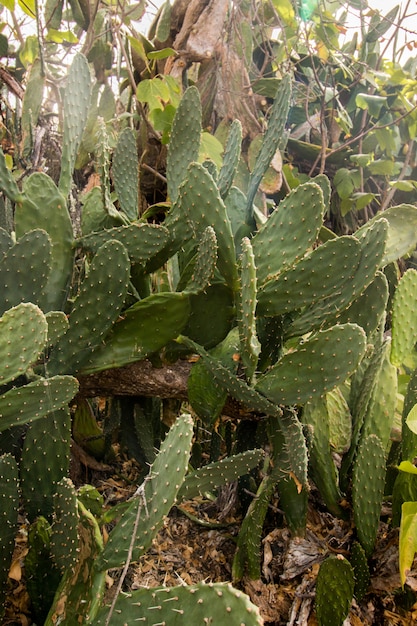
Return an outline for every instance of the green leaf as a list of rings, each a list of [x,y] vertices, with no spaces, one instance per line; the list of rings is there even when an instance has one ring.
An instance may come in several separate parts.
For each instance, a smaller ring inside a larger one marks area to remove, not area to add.
[[[409,428],[413,433],[417,434],[417,404],[415,404],[408,414],[407,418],[406,419],[406,423]]]
[[[403,461],[399,464],[398,469],[401,471],[410,474],[417,474],[417,467],[414,465],[409,461]]]
[[[335,174],[333,182],[338,194],[341,199],[348,199],[352,194],[355,188],[355,183],[351,175],[351,171],[346,168],[340,168]]]
[[[204,160],[208,159],[213,161],[220,170],[222,163],[222,155],[224,150],[223,146],[217,138],[207,132],[203,132],[201,136],[201,140],[199,154],[199,162],[204,162]]]
[[[367,110],[371,116],[376,118],[379,117],[382,108],[387,102],[387,98],[382,96],[375,95],[362,93],[358,93],[356,97],[356,106],[363,110]]]
[[[2,0],[2,5],[10,11],[14,11],[15,9],[15,4],[14,0]]]
[[[377,175],[390,176],[395,174],[399,169],[397,165],[394,161],[385,159],[379,159],[368,165],[368,169],[372,175]]]
[[[164,109],[164,103],[169,101],[170,97],[170,92],[169,88],[165,82],[159,78],[154,78],[152,79],[146,79],[140,82],[138,85],[136,93],[137,99],[141,102],[149,104],[151,109]]]
[[[24,13],[33,18],[35,18],[36,14],[36,10],[35,6],[36,6],[35,0],[18,0],[19,7],[21,8]]]
[[[78,39],[76,35],[70,31],[60,31],[50,28],[47,33],[45,40],[50,42],[57,43],[61,43],[66,42],[72,44],[78,43]]]
[[[401,584],[404,586],[406,579],[407,573],[411,568],[417,549],[417,502],[404,502],[402,505],[402,510],[399,540],[399,564]]]
[[[163,48],[165,49],[154,51],[152,51],[147,54],[148,59],[153,60],[159,60],[167,58],[171,56],[173,56],[177,55],[177,52],[172,48]]]

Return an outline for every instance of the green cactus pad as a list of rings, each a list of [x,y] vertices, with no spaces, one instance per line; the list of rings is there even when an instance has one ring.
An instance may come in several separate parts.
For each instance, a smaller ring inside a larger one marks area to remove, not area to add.
[[[338,323],[355,323],[362,327],[366,333],[368,337],[377,329],[385,312],[389,295],[388,282],[385,276],[382,272],[377,272],[375,278],[360,296],[353,301],[349,308],[342,312],[337,319]]]
[[[360,246],[360,253],[353,263],[354,275],[351,279],[344,282],[342,289],[336,288],[333,293],[323,300],[315,301],[300,317],[296,318],[289,331],[291,336],[304,334],[323,325],[329,326],[339,321],[339,316],[355,299],[359,297],[373,280],[381,264],[385,249],[388,233],[388,222],[384,219],[379,219],[358,239]],[[332,240],[337,247],[338,239]],[[344,261],[342,266],[346,267]],[[338,267],[336,274],[340,271]]]
[[[263,461],[265,454],[263,450],[248,450],[248,451],[231,456],[220,461],[209,464],[187,475],[184,482],[179,491],[177,497],[177,502],[184,500],[193,498],[215,490],[226,483],[236,480],[241,476],[248,473]]]
[[[211,372],[205,365],[204,361],[200,360],[193,367],[190,373],[187,383],[189,401],[193,409],[207,426],[214,424],[220,415],[227,398],[227,391],[214,380]],[[232,329],[224,340],[214,347],[210,352],[211,357],[219,362],[232,373],[236,373],[238,365],[236,357],[239,353],[239,341],[237,329]]]
[[[235,312],[233,294],[230,288],[223,283],[215,282],[207,288],[204,292],[190,296],[190,313],[188,321],[182,332],[203,346],[207,349],[212,348],[224,340],[234,323],[235,317]]]
[[[353,597],[354,587],[354,572],[352,566],[345,558],[341,556],[330,556],[321,564],[317,580],[315,605],[318,624],[320,626],[342,626],[346,617],[348,616]]]
[[[11,173],[6,164],[5,156],[2,149],[0,147],[0,188],[5,194],[12,202],[18,202],[21,198],[21,193]]]
[[[360,434],[373,391],[377,381],[384,357],[384,345],[375,346],[370,355],[364,358],[351,380],[351,397],[349,401],[352,417],[352,431],[350,448],[343,458],[340,473],[340,480],[343,491],[347,489],[351,465],[355,456],[359,440]]]
[[[301,404],[338,386],[355,370],[364,353],[366,345],[366,337],[364,331],[353,323],[333,327],[326,331],[321,331],[299,345],[298,349],[283,356],[266,374],[259,378],[255,389],[277,404]]]
[[[47,341],[48,347],[52,347],[56,343],[59,338],[67,332],[69,325],[68,319],[66,315],[63,311],[51,311],[46,314],[46,319],[48,327],[47,337]]]
[[[68,474],[70,455],[71,421],[68,407],[64,407],[50,413],[30,424],[25,436],[20,467],[20,473],[21,489],[24,500],[25,511],[30,521],[34,520],[37,515],[52,516],[54,495],[57,489],[57,483]]]
[[[178,190],[181,209],[188,218],[195,237],[199,239],[207,226],[212,226],[216,234],[218,246],[218,266],[229,287],[237,291],[237,270],[234,241],[230,223],[225,206],[213,179],[205,168],[197,163],[191,163],[187,170],[185,179]]]
[[[380,268],[384,267],[390,263],[404,256],[417,245],[417,209],[414,205],[406,204],[402,204],[397,206],[386,209],[383,213],[383,218],[387,220],[389,225],[387,241],[385,251],[380,263]],[[377,213],[375,217],[370,220],[355,233],[355,237],[361,237],[377,221],[381,218],[381,214]]]
[[[246,220],[246,196],[241,190],[234,186],[232,186],[228,194],[224,200],[227,214],[231,225],[237,255],[241,255],[241,242],[244,237],[250,237],[256,230],[256,224],[254,220],[248,223]]]
[[[362,438],[359,443],[353,467],[352,478],[352,498],[354,519],[358,538],[368,557],[372,554],[377,536],[385,483],[386,469],[386,450],[377,436],[372,434]]]
[[[276,486],[277,479],[268,474],[262,481],[257,491],[256,495],[252,500],[241,526],[238,537],[237,548],[233,562],[232,571],[233,580],[237,581],[242,579],[246,571],[251,579],[259,579],[261,574],[260,570],[261,554],[261,542],[263,526],[270,501]]]
[[[79,541],[78,528],[79,518],[77,506],[77,498],[75,489],[71,480],[64,476],[56,485],[56,491],[53,497],[53,521],[50,547],[53,560],[63,576],[67,570],[73,569],[79,557]]]
[[[230,395],[251,410],[275,417],[279,420],[282,430],[285,434],[285,443],[291,451],[291,464],[288,470],[292,472],[302,485],[306,484],[307,478],[307,453],[306,446],[300,423],[296,417],[288,413],[284,414],[280,407],[270,401],[232,373],[217,360],[210,355],[200,346],[188,338],[182,336],[176,339],[201,356],[204,364],[210,372],[216,383]]]
[[[92,233],[77,240],[77,244],[86,250],[95,253],[105,242],[117,240],[125,246],[132,263],[143,265],[150,262],[152,258],[159,254],[166,246],[169,240],[169,234],[167,229],[163,226],[141,223],[135,223],[129,225],[111,228],[100,232]]]
[[[99,248],[89,268],[88,274],[83,281],[69,317],[69,329],[58,341],[51,352],[48,364],[48,374],[58,374],[64,372],[77,372],[95,350],[99,347],[121,310],[126,296],[129,282],[130,264],[126,250],[120,242],[116,240],[107,242]]]
[[[46,75],[43,64],[40,58],[36,58],[29,68],[22,104],[21,119],[21,132],[20,153],[24,159],[30,159],[31,153],[34,148],[33,144],[35,135],[34,130],[38,124],[39,116],[43,101],[44,89],[46,81]]]
[[[329,439],[332,450],[341,455],[345,453],[349,448],[351,442],[352,430],[352,418],[348,404],[340,387],[336,387],[335,389],[327,393],[325,397],[327,411],[329,422]]]
[[[146,479],[132,499],[130,505],[122,515],[120,520],[111,532],[103,552],[95,563],[98,571],[114,567],[122,567],[126,561],[131,547],[132,533],[137,537],[132,552],[131,560],[136,561],[150,546],[159,529],[174,503],[185,476],[188,467],[193,431],[193,421],[189,415],[183,414],[175,421],[163,443]]]
[[[240,351],[242,363],[245,371],[246,378],[250,383],[254,376],[257,365],[261,347],[256,330],[256,319],[255,314],[257,303],[257,279],[254,255],[251,244],[248,238],[243,238],[242,243],[241,272],[241,290],[239,298],[239,310],[238,323],[240,342]]]
[[[3,228],[0,228],[0,262],[3,257],[13,245],[13,239],[9,233]]]
[[[314,250],[310,254],[295,265],[277,276],[270,279],[259,289],[257,314],[275,316],[283,313],[300,309],[313,303],[318,303],[318,307],[328,297],[341,296],[346,285],[352,281],[359,263],[360,255],[360,243],[351,236],[345,236],[327,242]]]
[[[51,243],[48,234],[43,230],[38,229],[28,232],[11,247],[0,262],[0,314],[22,302],[31,302],[39,305],[42,309],[44,289],[50,275],[51,251]]]
[[[217,257],[217,241],[214,229],[209,226],[203,232],[196,256],[194,260],[192,274],[184,289],[186,293],[197,295],[206,289],[209,285],[214,274]]]
[[[0,620],[3,615],[3,605],[6,595],[8,575],[12,559],[18,527],[19,493],[18,486],[18,469],[16,461],[11,454],[5,454],[0,457],[0,473],[1,479],[0,502],[0,523],[1,527],[0,538]]]
[[[306,477],[308,464],[307,450],[303,454],[300,443],[296,444],[289,436],[288,430],[282,421],[272,417],[267,422],[268,439],[272,450],[272,467],[269,475],[273,481],[278,492],[280,507],[284,513],[286,523],[290,530],[292,535],[298,537],[303,537],[306,531],[308,496],[309,489]],[[297,472],[293,472],[294,462],[294,456],[298,457],[303,465]],[[284,416],[295,419],[295,413],[285,408]],[[302,476],[305,480],[298,480]]]
[[[188,166],[192,162],[198,160],[201,134],[201,104],[198,90],[195,86],[191,86],[185,92],[177,109],[172,126],[169,146],[168,149],[166,173],[168,188],[168,196],[173,204],[177,199],[179,187],[185,178]]]
[[[33,365],[43,350],[46,341],[47,325],[45,317],[38,307],[30,303],[25,303],[6,311],[0,319],[0,386],[13,380],[26,372],[29,367]]]
[[[83,132],[87,121],[91,94],[91,82],[90,71],[87,60],[82,54],[77,53],[70,67],[68,74],[63,103],[64,107],[64,124],[60,178],[58,187],[61,193],[65,198],[68,196],[71,186],[72,175],[76,157],[81,141]]]
[[[190,303],[188,295],[183,293],[158,293],[145,298],[123,312],[121,319],[115,323],[112,330],[106,338],[104,345],[96,350],[89,360],[85,362],[82,368],[82,374],[94,373],[106,369],[118,367],[143,359],[162,348],[170,341],[175,338],[187,322],[190,312]]]
[[[267,170],[276,151],[285,147],[285,125],[290,104],[291,94],[291,78],[289,74],[286,74],[281,81],[276,94],[268,122],[267,130],[264,136],[261,148],[256,160],[255,166],[251,174],[248,187],[247,202],[247,213],[249,217],[253,214],[253,202],[262,179]]]
[[[410,378],[405,396],[402,417],[402,459],[411,461],[412,463],[417,454],[417,434],[412,431],[407,425],[406,420],[411,410],[417,402],[417,369],[413,371],[413,372]]]
[[[55,593],[61,579],[61,575],[54,564],[51,560],[50,545],[51,526],[49,521],[43,516],[39,516],[30,526],[28,532],[28,546],[29,550],[24,562],[26,586],[30,598],[33,616],[36,620],[36,623],[43,624],[53,601]]]
[[[234,120],[231,125],[224,153],[222,166],[219,173],[218,184],[219,191],[222,198],[225,199],[228,194],[233,183],[233,181],[240,158],[242,137],[242,126],[239,120]]]
[[[359,601],[366,595],[370,582],[370,573],[365,551],[359,542],[354,541],[351,548],[350,561],[354,571],[355,580],[354,591],[355,598]]]
[[[278,206],[252,240],[257,270],[258,279],[261,285],[268,281],[271,277],[278,274],[299,261],[316,240],[322,223],[324,207],[323,194],[320,188],[315,183],[305,183],[292,191]]]
[[[73,399],[78,390],[78,383],[76,379],[70,376],[57,376],[47,379],[40,379],[21,387],[14,388],[0,396],[0,432],[12,427],[37,420],[49,413],[64,406]]]
[[[332,454],[330,439],[330,421],[326,398],[321,396],[308,402],[304,407],[302,415],[302,421],[309,429],[308,444],[309,452],[309,470],[312,480],[316,485],[329,511],[336,516],[340,516],[342,512],[340,506],[341,495],[338,483],[338,478]]]
[[[78,559],[74,567],[67,569],[59,585],[45,622],[43,626],[56,626],[57,621],[68,624],[95,624],[94,618],[102,603],[105,590],[106,572],[97,572],[95,568],[96,560],[103,550],[103,544],[100,529],[94,516],[78,501],[79,517],[79,548]]]
[[[26,233],[37,228],[41,228],[48,233],[52,245],[51,254],[51,272],[45,288],[45,297],[43,307],[44,312],[62,309],[66,299],[68,286],[72,277],[74,252],[73,245],[73,233],[71,221],[64,196],[60,192],[51,178],[41,172],[37,172],[28,177],[23,186],[23,199],[15,205],[15,223],[16,235],[19,240]]]
[[[203,626],[207,624],[222,624],[231,623],[243,626],[262,626],[263,622],[258,609],[249,599],[247,595],[226,583],[201,583],[197,585],[143,589],[137,590],[125,596],[119,596],[111,620],[112,626],[123,626],[127,623],[132,623],[136,621],[148,625],[166,624],[170,626],[185,626],[191,622],[195,626]],[[94,620],[95,626],[105,625],[108,609],[102,609]]]
[[[411,353],[417,341],[417,318],[416,314],[417,302],[417,271],[413,269],[408,269],[400,280],[395,292],[392,307],[392,335],[391,360],[394,365],[400,366]]]
[[[361,438],[373,434],[377,435],[383,447],[388,451],[391,439],[391,432],[395,418],[395,413],[397,402],[397,394],[398,380],[396,367],[391,363],[390,356],[391,348],[390,341],[386,340],[383,350],[381,367],[377,378],[375,382],[364,419],[361,434]]]
[[[120,208],[130,221],[136,220],[138,216],[138,198],[139,176],[139,167],[135,134],[131,128],[125,128],[118,137],[116,148],[114,152],[112,164],[112,171],[115,189],[120,206]]]

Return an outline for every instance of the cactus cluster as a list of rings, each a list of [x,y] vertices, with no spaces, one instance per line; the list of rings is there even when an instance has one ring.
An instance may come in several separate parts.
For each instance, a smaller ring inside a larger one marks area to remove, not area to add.
[[[172,590],[143,590],[117,597],[110,606],[102,606],[106,569],[125,567],[147,550],[174,502],[216,489],[221,483],[249,474],[263,460],[265,470],[241,528],[233,571],[235,578],[259,575],[259,553],[263,524],[271,497],[277,492],[286,521],[294,535],[305,531],[309,477],[315,482],[330,512],[343,516],[342,496],[351,493],[356,535],[367,558],[373,550],[378,527],[396,399],[396,368],[411,354],[417,337],[413,303],[417,296],[416,272],[410,269],[401,280],[392,303],[392,344],[383,336],[390,288],[388,266],[417,242],[401,225],[409,216],[415,223],[415,208],[405,204],[385,211],[353,234],[320,241],[323,217],[329,207],[330,183],[321,175],[289,192],[266,219],[256,207],[258,189],[273,155],[286,146],[285,126],[292,87],[289,75],[280,84],[258,156],[244,192],[234,184],[241,155],[241,125],[232,122],[220,170],[211,162],[199,163],[202,106],[195,86],[186,89],[173,121],[166,168],[168,211],[162,223],[152,224],[138,214],[138,161],[134,131],[122,129],[111,162],[105,121],[98,121],[100,186],[84,197],[82,235],[75,240],[68,211],[73,169],[89,113],[91,78],[86,58],[75,56],[65,88],[62,165],[58,187],[45,173],[31,173],[20,190],[0,153],[0,188],[15,207],[14,234],[0,228],[0,425],[0,462],[10,485],[20,484],[26,515],[32,524],[32,567],[37,554],[52,560],[58,583],[45,625],[59,621],[112,624],[142,621],[174,624],[188,620],[196,623],[223,622],[230,614],[238,624],[261,624],[258,612],[245,596],[226,585],[201,585]],[[68,479],[71,430],[69,404],[77,392],[77,376],[126,365],[145,358],[170,359],[193,353],[199,358],[189,378],[189,402],[197,417],[215,433],[228,396],[255,414],[270,456],[266,459],[241,428],[228,458],[187,475],[194,424],[188,415],[179,417],[166,436],[143,484],[124,508],[104,547],[101,542],[99,514],[93,514]],[[342,623],[353,595],[353,569],[346,560],[328,559],[321,567],[317,587],[316,613],[320,624]],[[14,532],[16,503],[6,488],[0,502],[2,516],[11,516],[2,543],[2,577],[10,554],[10,534]],[[403,454],[411,460],[417,448],[412,431],[404,438]],[[75,250],[83,257],[75,282],[73,277]],[[16,460],[10,454],[10,440],[22,442]],[[333,459],[334,450],[343,457],[339,474]],[[408,390],[415,403],[417,385],[414,377]]]

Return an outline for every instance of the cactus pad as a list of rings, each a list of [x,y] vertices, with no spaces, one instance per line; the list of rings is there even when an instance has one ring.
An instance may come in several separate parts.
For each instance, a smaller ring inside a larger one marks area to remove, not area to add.
[[[356,368],[364,353],[366,344],[366,337],[364,332],[360,327],[353,324],[344,324],[318,333],[300,344],[297,350],[284,355],[266,374],[259,378],[255,388],[259,392],[265,395],[271,401],[278,404],[301,404],[314,397],[329,391],[343,382]]]
[[[23,303],[7,311],[0,319],[0,385],[4,384],[25,373],[30,366],[34,363],[42,351],[46,341],[47,325],[45,317],[38,307],[30,303]]]
[[[354,574],[353,569],[349,562],[345,558],[341,556],[330,556],[321,564],[317,580],[315,605],[317,618],[319,626],[341,626],[348,615],[353,597],[354,587]]]
[[[207,624],[222,624],[231,623],[243,626],[262,626],[263,622],[258,609],[249,599],[247,595],[226,583],[201,583],[197,585],[187,586],[167,587],[137,590],[125,596],[120,596],[117,600],[111,622],[112,626],[123,626],[127,623],[138,622],[149,625],[166,624],[170,626],[185,626],[191,622],[195,626],[203,626]],[[105,625],[108,609],[102,609],[94,620],[95,626]]]

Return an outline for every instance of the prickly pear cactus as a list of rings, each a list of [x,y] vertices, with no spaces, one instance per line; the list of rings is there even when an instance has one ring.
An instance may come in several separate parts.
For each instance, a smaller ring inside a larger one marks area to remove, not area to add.
[[[18,525],[18,511],[19,503],[18,480],[18,467],[14,457],[10,454],[0,455],[0,473],[1,479],[0,502],[0,524],[1,522],[0,541],[0,619],[3,614],[3,604],[6,594],[8,575],[12,559]]]
[[[53,511],[53,500],[59,481],[68,475],[70,456],[70,447],[71,427],[69,410],[67,407],[53,412],[34,422],[30,425],[25,437],[20,466],[20,476],[22,493],[25,503],[25,511],[30,521],[34,520],[36,516],[41,515],[51,518]]]
[[[51,242],[49,236],[44,230],[36,229],[25,234],[6,252],[0,262],[0,314],[22,302],[29,302],[38,305],[42,308],[44,303],[44,291],[51,271]]]
[[[197,626],[211,623],[220,625],[229,622],[243,626],[262,626],[263,622],[258,609],[243,592],[237,590],[227,583],[202,583],[197,585],[146,589],[137,590],[125,596],[120,596],[116,603],[111,622],[112,626],[120,626],[137,621],[148,625],[165,624],[172,626],[184,626],[190,623]],[[92,623],[97,626],[107,624],[106,619],[107,609],[102,609]]]
[[[401,279],[395,291],[392,307],[392,334],[391,361],[393,365],[400,366],[411,353],[417,340],[417,323],[416,319],[417,293],[417,271],[413,269],[408,269]]]
[[[59,182],[59,190],[65,198],[68,196],[71,186],[72,175],[76,157],[81,141],[83,132],[87,121],[89,107],[91,94],[91,82],[90,71],[87,60],[82,54],[77,53],[72,63],[68,74],[64,97],[64,122],[63,143],[61,163],[61,170]]]
[[[127,292],[128,286],[130,265],[127,253],[123,245],[118,240],[108,242],[100,247],[90,266],[88,274],[82,284],[69,317],[69,327],[66,333],[62,335],[52,350],[48,363],[48,373],[52,375],[67,372],[76,373],[82,365],[100,344],[121,311]]]
[[[23,199],[16,204],[15,211],[15,227],[16,235],[19,241],[30,231],[41,228],[48,234],[51,244],[50,272],[44,290],[45,294],[42,303],[42,308],[44,312],[63,309],[72,276],[74,255],[73,242],[73,232],[71,220],[66,204],[66,200],[50,177],[41,172],[36,172],[27,178],[23,185]]]
[[[0,386],[15,379],[26,372],[30,366],[34,364],[45,346],[48,326],[44,315],[38,307],[30,303],[23,303],[6,311],[0,319]]]
[[[103,552],[96,561],[96,569],[99,571],[114,567],[122,567],[129,559],[135,561],[149,548],[153,539],[175,501],[177,495],[185,476],[188,465],[193,429],[193,423],[190,416],[185,414],[178,418],[166,437],[146,479],[138,489],[129,506],[122,516],[119,522],[110,534],[108,541]]]
[[[321,565],[317,579],[315,607],[317,619],[319,626],[341,626],[348,615],[353,596],[354,588],[354,573],[351,565],[342,555],[328,557]]]
[[[298,349],[283,356],[268,372],[258,379],[255,389],[266,396],[269,400],[278,404],[301,404],[315,396],[330,390],[343,382],[356,368],[364,353],[366,344],[366,337],[364,331],[358,326],[351,323],[333,327],[326,331],[322,331],[301,343]]]
[[[168,188],[168,195],[173,205],[177,199],[180,185],[184,180],[189,164],[198,159],[201,131],[201,104],[198,90],[194,85],[186,90],[177,109],[172,127],[167,159],[167,169],[166,173]]]
[[[386,451],[379,438],[373,433],[361,439],[355,458],[352,475],[352,495],[354,519],[358,538],[367,556],[372,554],[377,536],[385,483],[386,467]]]

